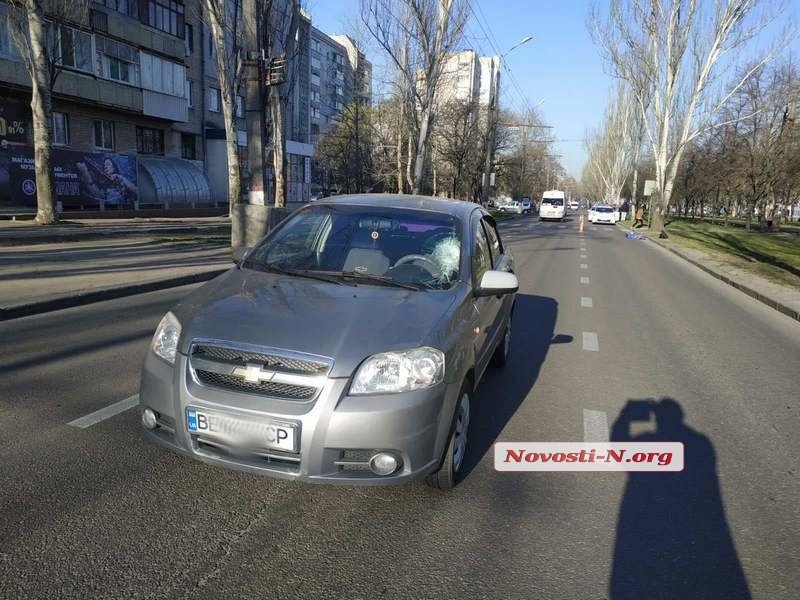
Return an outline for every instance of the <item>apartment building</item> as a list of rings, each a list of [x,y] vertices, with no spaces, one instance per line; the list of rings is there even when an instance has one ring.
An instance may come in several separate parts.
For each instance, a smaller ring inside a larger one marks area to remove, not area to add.
[[[199,19],[198,1],[156,0],[104,0],[91,3],[90,19],[85,23],[57,24],[49,20],[61,68],[53,93],[53,159],[57,201],[63,210],[95,211],[218,207],[227,203],[225,140],[219,86],[217,82],[214,40]],[[6,27],[0,28],[0,208],[35,208],[29,77]],[[246,150],[243,98],[236,98],[241,149]],[[8,6],[0,1],[0,19],[4,24]]]
[[[100,0],[92,2],[89,18],[85,23],[49,23],[58,47],[52,54],[60,57],[60,71],[53,93],[53,160],[57,200],[62,210],[99,211],[162,209],[226,209],[228,189],[226,138],[216,60],[216,45],[209,28],[200,20],[202,0]],[[371,96],[371,66],[349,37],[341,36],[341,43],[312,27],[311,16],[302,12],[295,44],[287,67],[288,95],[284,113],[287,166],[287,200],[291,203],[310,199],[315,143],[339,121],[343,108],[355,98],[367,105]],[[6,26],[0,28],[0,211],[36,208],[29,78]],[[236,97],[236,139],[246,196],[252,201],[272,203],[274,182],[271,136],[264,95],[243,84]],[[257,199],[247,187],[255,170],[267,177]],[[289,0],[275,0],[283,3],[274,13],[286,16],[285,22],[271,25],[289,27]],[[247,47],[249,59],[276,53]],[[243,0],[245,16],[258,9],[255,0]],[[5,23],[8,5],[0,0],[0,22]]]

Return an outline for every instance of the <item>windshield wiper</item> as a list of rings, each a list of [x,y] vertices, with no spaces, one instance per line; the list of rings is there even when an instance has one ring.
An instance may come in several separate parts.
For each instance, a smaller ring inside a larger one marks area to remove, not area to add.
[[[247,266],[254,269],[279,274],[300,277],[322,281],[339,285],[346,285],[341,280],[334,276],[326,275],[318,272],[314,272],[307,270],[299,270],[287,269],[275,266],[256,263],[249,263]]]
[[[350,278],[355,280],[390,286],[417,291],[422,290],[421,286],[409,283],[399,282],[389,277],[378,275],[365,273],[361,273],[353,271],[342,271],[335,274],[342,277]]]

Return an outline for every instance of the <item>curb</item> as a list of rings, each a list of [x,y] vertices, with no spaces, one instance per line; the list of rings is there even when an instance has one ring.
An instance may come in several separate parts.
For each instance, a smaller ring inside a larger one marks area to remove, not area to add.
[[[719,280],[729,285],[755,299],[795,320],[800,321],[800,311],[786,305],[734,280],[727,276],[709,267],[686,255],[674,248],[667,246],[660,242],[657,236],[653,237],[648,235],[647,240],[652,241],[662,248],[668,251]],[[626,226],[617,224],[620,229],[630,232],[634,231]]]
[[[42,244],[76,242],[133,237],[141,237],[172,234],[177,235],[193,234],[230,235],[230,227],[222,226],[209,227],[191,227],[140,229],[109,231],[104,232],[94,231],[55,232],[50,235],[27,235],[23,232],[19,235],[0,235],[0,247],[11,247],[23,245],[38,245]],[[214,232],[213,229],[220,229]]]
[[[50,312],[140,294],[196,283],[208,281],[228,271],[231,268],[222,268],[182,276],[111,288],[101,289],[75,295],[23,304],[0,307],[0,321],[3,321]]]

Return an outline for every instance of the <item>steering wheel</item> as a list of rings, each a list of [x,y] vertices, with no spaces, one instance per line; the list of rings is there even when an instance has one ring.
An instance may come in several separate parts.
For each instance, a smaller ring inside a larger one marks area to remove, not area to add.
[[[442,269],[432,260],[420,254],[411,254],[403,257],[396,262],[392,267],[393,268],[412,262],[420,262],[424,263],[423,268],[428,271],[434,276],[442,276]]]

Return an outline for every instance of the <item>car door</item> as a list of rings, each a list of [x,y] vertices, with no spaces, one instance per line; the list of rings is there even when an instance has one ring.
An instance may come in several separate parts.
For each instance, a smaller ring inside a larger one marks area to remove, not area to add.
[[[484,216],[481,221],[489,243],[492,262],[492,269],[500,271],[513,272],[513,258],[503,245],[495,222],[488,216]],[[497,301],[497,310],[492,328],[493,338],[487,341],[491,350],[497,346],[505,331],[505,326],[510,314],[514,299],[514,295],[505,295],[501,297],[494,297]]]
[[[490,344],[493,337],[496,318],[500,306],[494,296],[488,297],[473,297],[474,315],[474,336],[473,341],[478,379],[482,375],[491,357],[490,352]],[[481,221],[481,215],[477,212],[471,220],[471,243],[472,247],[471,260],[472,281],[473,289],[477,289],[484,273],[492,268],[491,249]]]

